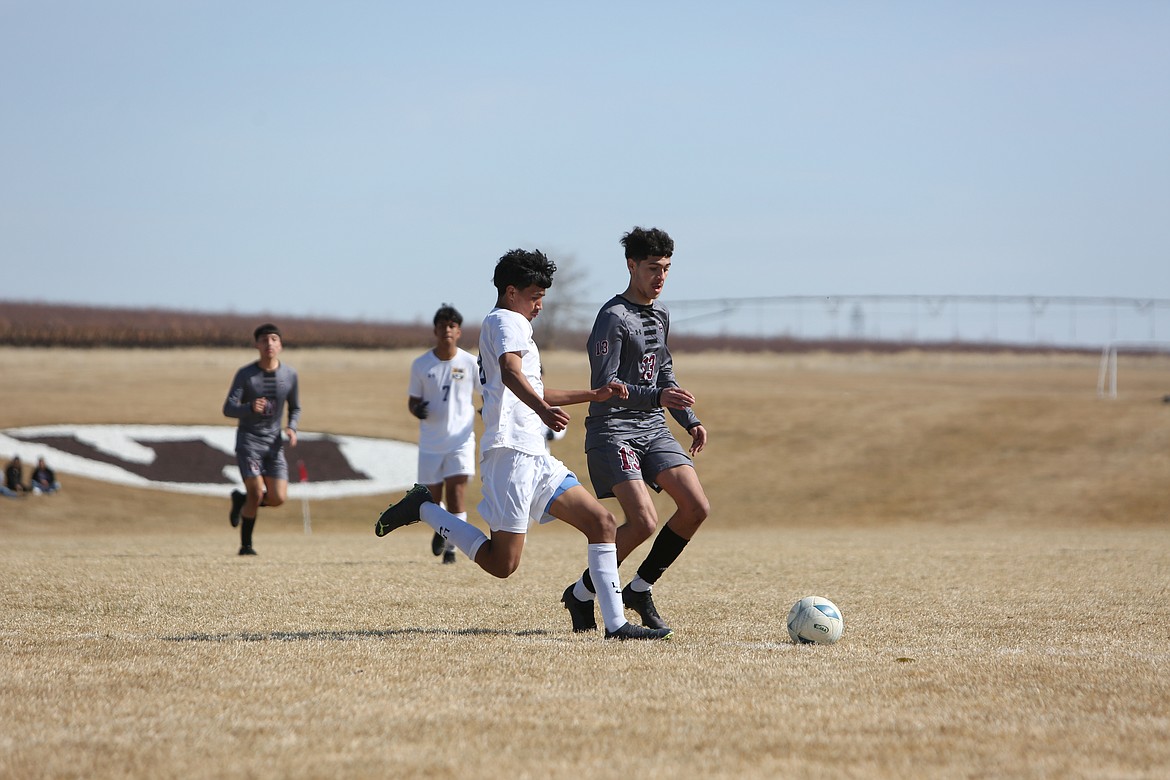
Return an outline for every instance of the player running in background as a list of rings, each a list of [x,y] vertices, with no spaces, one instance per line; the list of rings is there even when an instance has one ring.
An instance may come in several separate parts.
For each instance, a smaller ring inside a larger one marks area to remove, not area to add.
[[[499,258],[492,278],[497,291],[496,306],[483,321],[479,346],[485,429],[481,450],[481,477],[484,497],[477,509],[490,528],[490,536],[437,505],[425,485],[415,485],[402,500],[386,509],[376,522],[375,533],[380,537],[397,528],[423,520],[487,572],[502,579],[511,575],[519,566],[528,528],[534,520],[542,523],[557,518],[580,530],[588,540],[588,568],[594,582],[604,583],[598,595],[608,639],[669,639],[669,629],[653,630],[628,624],[622,611],[615,542],[616,520],[547,449],[542,427],[562,431],[570,419],[560,406],[626,395],[626,386],[614,381],[590,390],[550,390],[543,387],[539,350],[533,340],[531,322],[539,313],[557,267],[543,253],[516,249]]]
[[[454,307],[444,304],[434,315],[433,321],[436,346],[413,361],[408,392],[408,410],[419,419],[418,482],[427,486],[435,503],[445,500],[446,509],[462,520],[467,520],[464,496],[468,478],[475,473],[476,452],[475,447],[473,392],[478,392],[479,372],[475,356],[458,347],[463,317]],[[455,548],[436,532],[433,537],[431,548],[434,555],[442,555],[444,564],[456,563]]]
[[[223,415],[238,419],[236,446],[237,462],[247,492],[232,491],[230,518],[232,527],[241,527],[241,546],[238,555],[257,555],[251,544],[259,506],[278,507],[287,499],[288,467],[284,452],[282,434],[287,434],[290,447],[296,447],[300,409],[297,372],[278,360],[283,348],[281,332],[274,324],[265,323],[254,330],[254,341],[259,354],[258,360],[239,369],[234,377],[223,407]],[[281,422],[287,402],[289,422],[282,428]]]
[[[668,346],[669,312],[658,300],[671,267],[674,242],[663,230],[636,227],[622,238],[629,278],[628,288],[601,307],[588,341],[592,385],[599,386],[615,381],[627,384],[629,395],[592,402],[585,422],[587,463],[597,498],[617,497],[626,519],[617,530],[616,541],[619,564],[654,533],[659,520],[648,488],[667,491],[677,508],[660,532],[634,578],[621,593],[625,606],[637,612],[646,627],[667,628],[651,597],[651,587],[681,553],[709,513],[709,503],[695,472],[692,458],[705,448],[708,434],[693,411],[694,396],[677,385]],[[574,632],[596,629],[593,606],[595,581],[587,570],[578,581],[564,590],[562,600],[572,619]],[[689,456],[667,427],[663,408],[690,434]]]

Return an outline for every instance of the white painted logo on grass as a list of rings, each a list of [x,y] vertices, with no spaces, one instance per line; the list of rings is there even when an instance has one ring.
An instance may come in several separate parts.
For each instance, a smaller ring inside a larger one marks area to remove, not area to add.
[[[236,427],[223,426],[55,425],[0,430],[0,461],[19,454],[28,473],[41,456],[54,471],[122,485],[204,495],[222,495],[242,485],[235,457]],[[417,467],[417,445],[386,439],[299,432],[297,447],[284,451],[289,464],[289,498],[331,498],[396,492],[414,483]],[[301,481],[302,465],[307,481]]]

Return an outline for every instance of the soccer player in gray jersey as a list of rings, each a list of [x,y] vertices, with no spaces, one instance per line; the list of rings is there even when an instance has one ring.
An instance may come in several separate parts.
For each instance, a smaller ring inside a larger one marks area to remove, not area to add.
[[[284,452],[282,434],[287,434],[290,448],[297,444],[297,428],[300,412],[297,372],[279,361],[282,346],[282,335],[275,325],[266,323],[254,330],[254,341],[260,357],[257,361],[238,369],[223,407],[223,415],[238,419],[236,449],[238,465],[247,492],[232,491],[230,518],[232,527],[241,526],[240,555],[256,555],[251,542],[259,506],[276,507],[284,503],[287,497],[288,467]],[[288,407],[288,422],[282,429],[282,420],[286,403]]]
[[[695,396],[678,386],[668,345],[669,312],[658,300],[671,267],[674,242],[663,230],[636,227],[622,238],[629,278],[627,290],[608,301],[599,312],[588,342],[593,387],[615,380],[627,385],[628,397],[613,396],[606,401],[591,403],[585,424],[587,463],[597,498],[617,497],[626,518],[615,534],[619,563],[654,533],[659,520],[648,488],[668,493],[677,508],[659,534],[633,580],[622,591],[624,606],[637,612],[645,627],[667,628],[651,597],[651,587],[681,553],[709,513],[709,503],[693,467],[693,457],[706,448],[707,432],[693,411]],[[589,571],[563,592],[562,601],[572,617],[574,631],[595,630],[594,604],[595,592]],[[688,432],[690,439],[689,456],[667,426],[664,409]]]

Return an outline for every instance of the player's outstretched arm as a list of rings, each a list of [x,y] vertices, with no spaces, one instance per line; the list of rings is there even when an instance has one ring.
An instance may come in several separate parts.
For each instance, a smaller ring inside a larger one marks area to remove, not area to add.
[[[629,388],[623,383],[616,381],[611,381],[603,386],[589,390],[562,390],[545,388],[544,395],[546,402],[556,405],[570,405],[591,402],[603,402],[615,397],[624,399],[629,397]]]

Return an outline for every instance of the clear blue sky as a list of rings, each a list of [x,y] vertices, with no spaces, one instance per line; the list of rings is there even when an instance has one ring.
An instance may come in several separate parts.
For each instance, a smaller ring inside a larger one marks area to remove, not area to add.
[[[633,225],[660,226],[676,237],[676,256],[663,300],[797,294],[1004,294],[1170,296],[1170,2],[1143,1],[817,2],[291,2],[0,0],[0,299],[414,321],[448,300],[477,320],[491,307],[493,260],[512,247],[538,247],[584,272],[583,297],[600,302],[626,284],[618,238]]]

